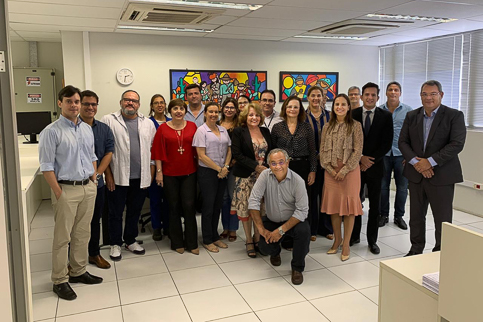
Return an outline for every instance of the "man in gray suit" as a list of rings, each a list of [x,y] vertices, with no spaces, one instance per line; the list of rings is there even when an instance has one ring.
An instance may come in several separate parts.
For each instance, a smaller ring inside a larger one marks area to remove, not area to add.
[[[437,81],[431,80],[422,84],[420,96],[423,106],[408,113],[401,130],[399,141],[399,148],[403,155],[406,162],[404,169],[404,175],[409,179],[410,203],[410,237],[412,246],[407,256],[421,254],[425,246],[425,219],[429,202],[434,216],[436,244],[432,251],[440,251],[442,222],[452,222],[454,188],[456,183],[463,181],[462,169],[458,157],[464,146],[466,135],[464,116],[462,112],[441,104],[443,96],[442,85]]]

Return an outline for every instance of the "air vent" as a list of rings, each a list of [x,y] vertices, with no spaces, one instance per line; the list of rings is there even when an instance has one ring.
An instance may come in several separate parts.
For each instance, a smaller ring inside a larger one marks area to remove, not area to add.
[[[157,5],[141,3],[129,3],[120,20],[126,22],[154,25],[177,25],[200,24],[222,14],[226,9],[215,9],[209,8],[203,9],[195,8],[179,5]]]
[[[309,31],[309,33],[320,33],[332,35],[348,35],[352,36],[357,35],[364,35],[387,29],[394,28],[398,28],[400,23],[391,21],[383,22],[378,21],[377,23],[363,20],[347,20],[330,25],[319,28]]]

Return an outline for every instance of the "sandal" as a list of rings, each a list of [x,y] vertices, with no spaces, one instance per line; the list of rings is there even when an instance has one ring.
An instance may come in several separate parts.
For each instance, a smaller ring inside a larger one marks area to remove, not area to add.
[[[220,236],[220,239],[226,239],[228,237],[228,233],[222,232],[224,233],[222,233],[218,236]]]
[[[234,234],[235,235],[228,235],[228,238],[229,242],[233,242],[237,240],[237,235],[235,231]]]
[[[246,249],[248,257],[252,258],[256,258],[257,254],[256,256],[256,252],[253,241],[252,243],[246,243],[245,246],[246,244]],[[253,248],[249,249],[249,245],[253,245]]]
[[[210,244],[203,244],[203,247],[209,251],[214,253],[218,253],[219,251],[218,247],[216,246],[212,243]]]

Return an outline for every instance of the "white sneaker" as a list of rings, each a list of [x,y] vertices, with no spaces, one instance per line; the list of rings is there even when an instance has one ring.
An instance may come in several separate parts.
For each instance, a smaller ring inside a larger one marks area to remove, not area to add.
[[[128,250],[137,255],[144,255],[145,253],[145,249],[138,244],[139,243],[135,242],[133,243],[125,246],[127,250]]]
[[[110,249],[110,258],[114,261],[120,261],[122,258],[121,251],[121,247],[117,245],[112,245]]]

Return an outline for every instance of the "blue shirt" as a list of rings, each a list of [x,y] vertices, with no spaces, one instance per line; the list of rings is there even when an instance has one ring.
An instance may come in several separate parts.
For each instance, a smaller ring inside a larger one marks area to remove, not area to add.
[[[156,129],[157,130],[160,125],[156,119],[155,120],[154,116],[150,116],[149,118],[152,122],[153,121],[154,124]],[[166,116],[166,122],[170,121],[172,119]]]
[[[203,104],[201,104],[201,108],[198,115],[195,117],[191,110],[189,104],[184,118],[187,122],[188,121],[194,122],[197,126],[198,127],[202,126],[204,123],[204,115],[205,105]]]
[[[58,181],[63,180],[77,181],[86,179],[90,177],[94,174],[94,169],[93,162],[97,160],[95,153],[94,136],[91,127],[80,119],[75,124],[61,115],[58,120],[50,124],[40,133],[39,144],[39,154],[40,170],[43,172],[53,170]]]
[[[407,113],[413,110],[411,107],[401,102],[398,107],[394,111],[392,114],[393,122],[394,133],[392,147],[390,151],[385,156],[391,156],[391,152],[393,156],[403,156],[398,147],[398,143],[401,130]],[[389,111],[387,107],[387,103],[385,103],[379,108]]]
[[[99,167],[100,162],[107,153],[114,152],[114,137],[112,132],[108,125],[94,119],[92,127],[95,143],[94,141],[95,149],[95,153],[97,157],[97,167]],[[101,176],[98,182],[97,188],[101,188],[104,184],[103,176]]]
[[[423,107],[421,111],[423,114],[423,129],[424,147],[424,151],[426,148],[426,146],[429,135],[433,121],[434,121],[436,114],[439,109],[439,107],[432,111],[431,116],[427,116]],[[429,157],[428,160],[433,167],[437,165],[437,162],[431,157]],[[410,164],[414,165],[414,164],[418,162],[416,158],[414,158],[410,160]]]

